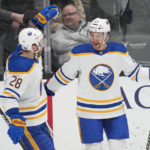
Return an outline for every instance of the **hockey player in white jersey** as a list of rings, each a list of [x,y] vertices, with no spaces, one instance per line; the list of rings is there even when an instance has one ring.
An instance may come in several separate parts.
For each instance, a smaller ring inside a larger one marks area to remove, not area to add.
[[[25,28],[20,32],[18,37],[19,43],[17,47],[7,60],[6,70],[4,74],[4,90],[0,95],[0,102],[5,110],[6,115],[10,117],[11,121],[11,124],[7,132],[11,140],[16,144],[21,140],[25,146],[26,150],[55,150],[52,136],[51,135],[49,126],[47,122],[47,97],[42,81],[43,69],[42,64],[42,60],[41,55],[44,47],[43,34],[39,29],[33,28]],[[43,29],[47,22],[60,13],[59,6],[51,5],[46,7],[34,17],[32,21],[37,28]]]
[[[123,71],[131,80],[142,81],[144,80],[149,81],[149,68],[143,67],[139,64],[132,60],[128,53],[127,49],[121,44],[114,42],[108,42],[110,29],[110,25],[107,19],[95,18],[91,23],[89,27],[90,37],[91,43],[86,44],[82,44],[73,48],[71,55],[72,55],[71,59],[60,68],[54,75],[50,81],[45,86],[47,93],[51,95],[55,93],[61,87],[66,85],[78,76],[78,87],[77,104],[76,109],[79,122],[79,126],[81,138],[81,142],[85,144],[85,150],[102,150],[103,132],[105,131],[108,140],[109,150],[125,150],[125,140],[129,138],[129,133],[127,120],[126,115],[124,109],[124,105],[123,100],[120,89],[119,74]]]
[[[0,96],[0,103],[4,106],[6,113],[11,119],[12,124],[9,128],[8,133],[9,137],[10,137],[14,144],[17,144],[21,138],[27,150],[37,149],[38,150],[43,150],[47,149],[54,150],[54,146],[52,137],[50,136],[49,131],[47,124],[47,96],[43,87],[42,80],[42,61],[40,56],[42,52],[43,48],[43,35],[41,31],[37,29],[33,28],[25,28],[20,32],[19,37],[19,44],[15,50],[8,59],[7,62],[6,71],[4,75],[4,90]]]
[[[38,29],[34,28],[25,28],[20,32],[18,37],[19,43],[17,47],[7,60],[6,70],[4,76],[4,90],[0,95],[0,102],[5,109],[6,113],[11,119],[11,124],[8,130],[8,134],[14,144],[18,143],[20,139],[24,144],[27,150],[55,150],[54,146],[53,139],[50,133],[49,127],[47,123],[47,97],[42,81],[43,70],[41,56],[44,46],[43,36],[42,32]],[[52,5],[45,8],[33,18],[33,21],[37,27],[44,28],[46,22],[50,20],[58,13],[59,9],[57,6]]]

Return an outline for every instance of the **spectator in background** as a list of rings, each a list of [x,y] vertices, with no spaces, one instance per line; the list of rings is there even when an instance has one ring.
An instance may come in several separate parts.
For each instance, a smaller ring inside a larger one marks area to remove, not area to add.
[[[79,45],[77,44],[85,43],[89,42],[88,29],[87,30],[88,24],[83,20],[81,20],[81,17],[76,6],[72,3],[67,5],[63,8],[62,12],[63,26],[59,28],[53,36],[52,41],[52,46],[53,54],[52,65],[53,71],[55,71],[62,65],[69,60],[70,56],[70,52],[74,46]]]
[[[59,6],[61,10],[67,5],[71,3],[74,3],[75,7],[76,6],[81,17],[81,19],[85,20],[86,17],[85,14],[84,8],[81,0],[51,0],[51,4],[54,4]],[[57,29],[58,28],[62,26],[63,24],[62,17],[61,14],[58,18],[57,16],[57,19],[53,19],[51,22],[51,34],[52,32],[51,36],[53,36],[53,33],[55,33]]]

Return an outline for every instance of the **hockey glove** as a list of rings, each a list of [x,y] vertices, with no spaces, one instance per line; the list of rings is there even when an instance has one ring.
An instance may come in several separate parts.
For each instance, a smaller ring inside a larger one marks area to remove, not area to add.
[[[47,83],[46,81],[44,84],[45,90],[48,96],[55,96],[55,93],[49,89],[48,90]]]
[[[57,16],[60,14],[60,10],[58,6],[54,5],[50,5],[50,6],[45,7],[42,11],[37,14],[32,20],[32,21],[36,26],[40,28],[44,28],[47,22],[48,21]]]
[[[19,143],[20,138],[24,135],[24,127],[26,127],[26,123],[25,120],[26,120],[22,115],[18,114],[12,114],[10,115],[11,119],[11,124],[8,130],[8,132],[7,132],[10,138],[13,142],[15,144]]]

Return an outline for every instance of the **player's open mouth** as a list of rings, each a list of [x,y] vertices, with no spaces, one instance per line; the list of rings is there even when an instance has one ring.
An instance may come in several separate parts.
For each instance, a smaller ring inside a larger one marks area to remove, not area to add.
[[[92,44],[96,46],[100,44],[101,43],[95,42]]]

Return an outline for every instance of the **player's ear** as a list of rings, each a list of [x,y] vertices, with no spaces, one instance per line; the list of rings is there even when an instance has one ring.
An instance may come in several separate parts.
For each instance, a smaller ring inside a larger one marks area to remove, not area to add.
[[[37,51],[37,47],[38,48],[36,44],[32,44],[32,49],[34,52]]]

